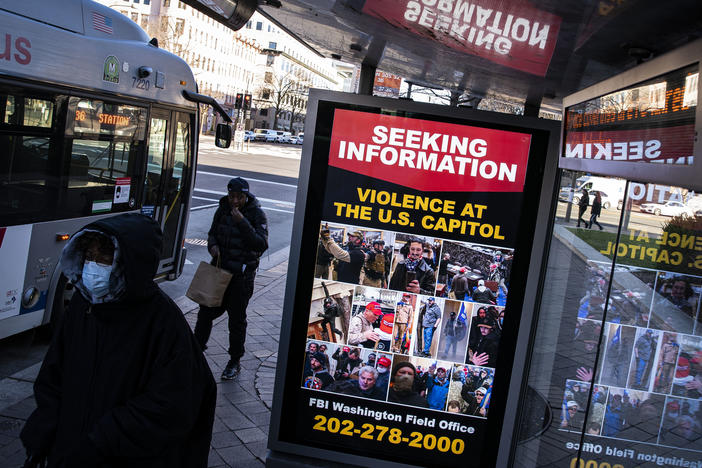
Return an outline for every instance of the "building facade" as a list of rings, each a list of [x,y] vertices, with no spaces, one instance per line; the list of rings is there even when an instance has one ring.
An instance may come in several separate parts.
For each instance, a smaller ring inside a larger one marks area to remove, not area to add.
[[[260,14],[256,13],[241,31],[242,36],[250,39],[261,46],[261,58],[257,70],[256,81],[257,85],[253,90],[254,110],[251,114],[251,119],[255,127],[289,131],[294,134],[303,131],[309,88],[339,90],[343,89],[343,77],[338,74],[337,68],[332,60],[325,58],[303,45]]]

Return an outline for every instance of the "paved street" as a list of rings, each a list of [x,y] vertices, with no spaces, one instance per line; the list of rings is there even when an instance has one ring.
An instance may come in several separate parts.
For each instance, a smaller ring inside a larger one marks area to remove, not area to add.
[[[235,381],[219,382],[219,375],[228,361],[227,326],[226,314],[215,321],[206,356],[218,383],[218,399],[209,467],[237,467],[260,466],[264,464],[286,275],[300,148],[289,145],[252,144],[247,151],[223,150],[214,147],[211,138],[205,137],[201,139],[200,156],[194,201],[186,237],[189,260],[180,279],[160,285],[177,302],[191,326],[196,322],[197,306],[183,295],[199,261],[209,259],[204,242],[218,199],[226,192],[226,182],[236,174],[251,180],[251,191],[260,198],[269,221],[271,247],[262,259],[256,279],[256,288],[248,310],[247,349],[242,362],[242,373]],[[35,406],[31,388],[47,345],[47,333],[25,333],[0,345],[0,404],[0,468],[22,467],[25,454],[18,437],[24,422]]]

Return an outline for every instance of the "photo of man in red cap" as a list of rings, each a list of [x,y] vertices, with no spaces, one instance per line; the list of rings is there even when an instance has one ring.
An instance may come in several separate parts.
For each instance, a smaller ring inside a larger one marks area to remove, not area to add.
[[[391,357],[393,355],[382,355],[377,361],[376,368],[378,372],[378,379],[376,383],[377,387],[387,389],[389,382],[390,374],[390,370],[392,362]]]
[[[374,325],[378,318],[382,316],[383,312],[378,302],[372,301],[367,304],[360,313],[358,313],[351,318],[349,327],[348,342],[351,345],[358,345],[366,347],[374,347],[376,343],[380,340],[380,336],[374,329]]]
[[[455,299],[460,300],[464,300],[466,294],[469,289],[469,285],[468,280],[466,276],[467,269],[465,267],[461,267],[458,274],[454,276],[454,277],[451,283],[451,289],[455,295]]]

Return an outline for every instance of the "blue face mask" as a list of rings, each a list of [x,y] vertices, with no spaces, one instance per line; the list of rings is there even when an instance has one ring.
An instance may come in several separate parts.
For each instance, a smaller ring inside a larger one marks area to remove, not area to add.
[[[85,261],[83,266],[82,279],[83,284],[92,295],[94,299],[97,299],[103,297],[109,293],[109,281],[113,267],[112,265],[105,265],[97,263],[93,261]]]

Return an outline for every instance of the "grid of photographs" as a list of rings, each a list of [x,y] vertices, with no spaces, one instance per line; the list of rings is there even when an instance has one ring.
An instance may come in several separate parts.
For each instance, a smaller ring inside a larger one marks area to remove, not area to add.
[[[609,303],[604,303],[610,280],[610,265],[590,262],[585,295],[580,300],[574,335],[573,355],[575,364],[571,367],[565,389],[561,414],[561,429],[579,431],[583,428],[589,434],[687,449],[702,450],[702,408],[699,403],[702,393],[702,320],[700,313],[701,277],[621,265],[614,272]],[[595,367],[599,369],[596,374],[588,421],[584,420],[585,409]],[[597,366],[578,365],[578,356],[583,356],[582,362],[592,361],[601,335],[601,347]]]
[[[487,417],[505,309],[513,251],[484,245],[458,242],[334,223],[322,222],[320,228],[313,289],[311,300],[302,387],[483,418]]]

